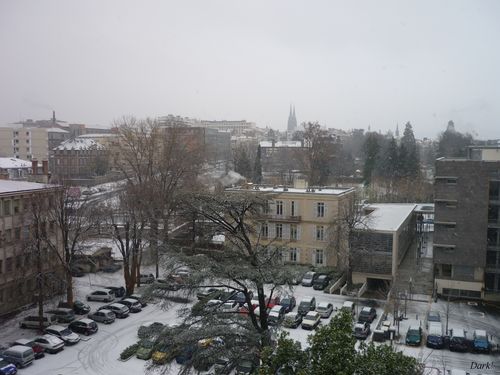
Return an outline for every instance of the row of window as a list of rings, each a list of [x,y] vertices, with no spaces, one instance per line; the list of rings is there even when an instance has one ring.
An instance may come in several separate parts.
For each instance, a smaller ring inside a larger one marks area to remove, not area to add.
[[[260,233],[262,238],[271,238],[281,240],[285,239],[288,240],[300,240],[301,228],[299,224],[265,223],[261,224],[261,229]],[[325,226],[321,225],[316,225],[314,229],[313,237],[318,241],[326,241],[327,237],[326,234],[326,230]]]
[[[294,201],[289,201],[289,206],[287,211],[286,209],[285,201],[281,200],[277,200],[273,202],[275,207],[274,210],[274,214],[278,216],[284,216],[286,211],[289,213],[289,216],[299,216],[299,207],[298,202]],[[316,202],[315,207],[315,216],[319,218],[325,217],[326,207],[324,202]]]
[[[283,260],[288,262],[295,263],[301,263],[300,252],[301,252],[299,248],[291,248],[289,249],[288,250],[288,260],[284,251],[283,255]],[[315,249],[312,254],[312,258],[311,260],[313,265],[324,265],[325,263],[325,257],[324,250],[322,249]]]
[[[0,275],[10,273],[15,271],[24,270],[24,271],[34,266],[36,261],[36,256],[34,252],[28,252],[27,252],[3,259],[0,259]],[[56,254],[51,254],[51,250],[45,247],[40,255],[42,260],[45,265],[49,262],[55,262],[57,258]]]

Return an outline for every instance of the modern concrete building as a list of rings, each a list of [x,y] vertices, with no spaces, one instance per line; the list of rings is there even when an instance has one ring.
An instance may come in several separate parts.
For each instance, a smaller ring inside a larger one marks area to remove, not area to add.
[[[223,132],[228,132],[234,135],[239,135],[243,134],[248,131],[252,131],[256,129],[256,124],[252,122],[248,122],[245,120],[216,120],[212,121],[206,120],[202,120],[195,126],[200,126],[206,128],[214,129]]]
[[[416,216],[414,212],[417,204],[370,204],[363,207],[363,215],[358,226],[359,229],[355,231],[351,238],[353,282],[357,283],[374,282],[378,280],[394,281],[399,266],[415,238],[416,230]]]
[[[500,146],[475,146],[468,148],[468,158],[441,158],[436,161],[435,184],[435,204],[434,243],[433,247],[434,257],[435,288],[438,295],[455,298],[469,298],[500,301]]]
[[[54,224],[47,220],[40,224],[39,230],[47,234],[55,248],[50,250],[46,245],[37,250],[34,239],[34,222],[32,208],[32,202],[36,202],[41,208],[38,212],[40,218],[45,216],[49,201],[58,188],[54,185],[50,185],[19,181],[0,180],[0,316],[13,312],[21,307],[34,302],[37,291],[37,280],[43,280],[44,294],[48,296],[58,293],[62,290],[64,283],[60,275],[61,268],[59,258],[55,251],[62,253],[62,245],[60,235]],[[37,267],[38,256],[41,261],[41,267]]]
[[[233,192],[249,191],[256,194],[269,195],[269,209],[260,222],[260,243],[284,248],[283,258],[284,262],[299,264],[310,265],[321,267],[337,265],[337,254],[339,250],[335,248],[334,242],[330,240],[330,226],[339,215],[340,207],[354,196],[355,188],[334,188],[330,187],[316,188],[294,188],[257,186],[249,190],[244,188],[231,188],[226,191]]]

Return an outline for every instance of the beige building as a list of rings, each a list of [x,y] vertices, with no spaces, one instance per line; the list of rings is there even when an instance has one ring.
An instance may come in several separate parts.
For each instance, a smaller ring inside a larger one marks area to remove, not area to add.
[[[257,194],[265,194],[270,196],[269,208],[260,226],[261,239],[259,239],[260,243],[272,246],[281,246],[286,249],[283,255],[283,260],[288,263],[311,265],[320,267],[337,265],[337,255],[338,249],[334,248],[329,229],[338,216],[342,202],[346,202],[354,196],[355,188],[333,188],[329,187],[317,188],[256,187],[255,187],[251,191]],[[245,191],[240,188],[231,188],[226,191]]]
[[[37,292],[37,276],[44,281],[44,292],[46,296],[55,294],[61,291],[64,285],[64,281],[60,276],[61,265],[57,254],[46,246],[41,246],[41,253],[35,246],[31,202],[46,203],[42,206],[47,207],[51,196],[57,191],[58,186],[19,181],[0,180],[0,316],[13,312],[25,305],[33,303]],[[61,255],[62,247],[59,233],[53,223],[48,220],[40,230],[46,233]],[[40,254],[42,262],[40,273],[37,267],[38,254]],[[43,217],[47,213],[40,209],[40,213]]]

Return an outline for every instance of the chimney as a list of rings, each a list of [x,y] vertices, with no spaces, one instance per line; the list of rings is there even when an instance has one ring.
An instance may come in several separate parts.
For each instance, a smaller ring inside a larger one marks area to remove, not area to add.
[[[48,169],[48,160],[43,160],[42,163],[42,167],[43,175],[47,176],[49,172]]]
[[[38,173],[38,161],[36,159],[32,159],[32,173],[33,175],[37,175]]]
[[[53,109],[52,113],[53,111],[52,116],[52,120],[53,124],[56,124],[56,119],[55,112]]]

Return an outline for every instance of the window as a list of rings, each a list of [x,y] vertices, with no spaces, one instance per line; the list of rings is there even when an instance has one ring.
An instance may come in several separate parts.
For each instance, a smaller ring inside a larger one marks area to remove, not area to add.
[[[15,228],[14,233],[14,238],[16,241],[21,239],[21,228]]]
[[[449,264],[442,264],[441,266],[442,276],[445,277],[451,277],[452,275],[452,266]]]
[[[12,231],[11,229],[7,229],[5,232],[5,239],[7,243],[10,243],[12,240]]]
[[[269,234],[269,228],[267,223],[263,223],[261,229],[261,236],[264,238],[268,238]]]
[[[20,201],[19,199],[15,199],[13,202],[13,210],[14,214],[18,214],[20,211]]]
[[[448,178],[446,181],[447,184],[450,185],[456,185],[457,183],[457,179],[455,178]]]
[[[22,257],[21,255],[17,255],[16,258],[16,269],[20,269],[22,266]]]
[[[25,256],[25,267],[29,268],[30,266],[31,268],[31,253],[26,253]]]
[[[3,272],[3,260],[0,260],[0,274],[4,273]]]
[[[322,202],[317,202],[316,212],[316,216],[319,217],[324,217],[325,213],[325,204]]]
[[[282,239],[283,237],[283,225],[280,223],[279,223],[275,225],[276,235],[275,237],[278,239]]]
[[[320,225],[321,226],[316,226],[316,240],[319,241],[324,241],[324,226]]]
[[[283,201],[276,201],[276,215],[281,216],[283,215]]]
[[[292,262],[298,262],[298,249],[296,248],[290,248],[289,253],[289,261]]]
[[[315,255],[315,264],[318,265],[323,265],[324,259],[324,250],[322,249],[316,249],[315,252],[314,257]]]
[[[3,205],[3,214],[6,215],[6,216],[11,214],[11,201],[9,200],[4,200]]]
[[[454,266],[453,267],[453,277],[465,280],[474,280],[474,267],[468,266],[456,265]]]
[[[292,216],[296,216],[296,205],[295,201],[291,201],[290,206],[290,215]]]
[[[293,240],[298,240],[298,228],[296,224],[291,224],[290,227],[290,239]]]
[[[7,272],[11,272],[12,270],[13,263],[12,258],[13,257],[10,257],[6,259],[5,270]]]

